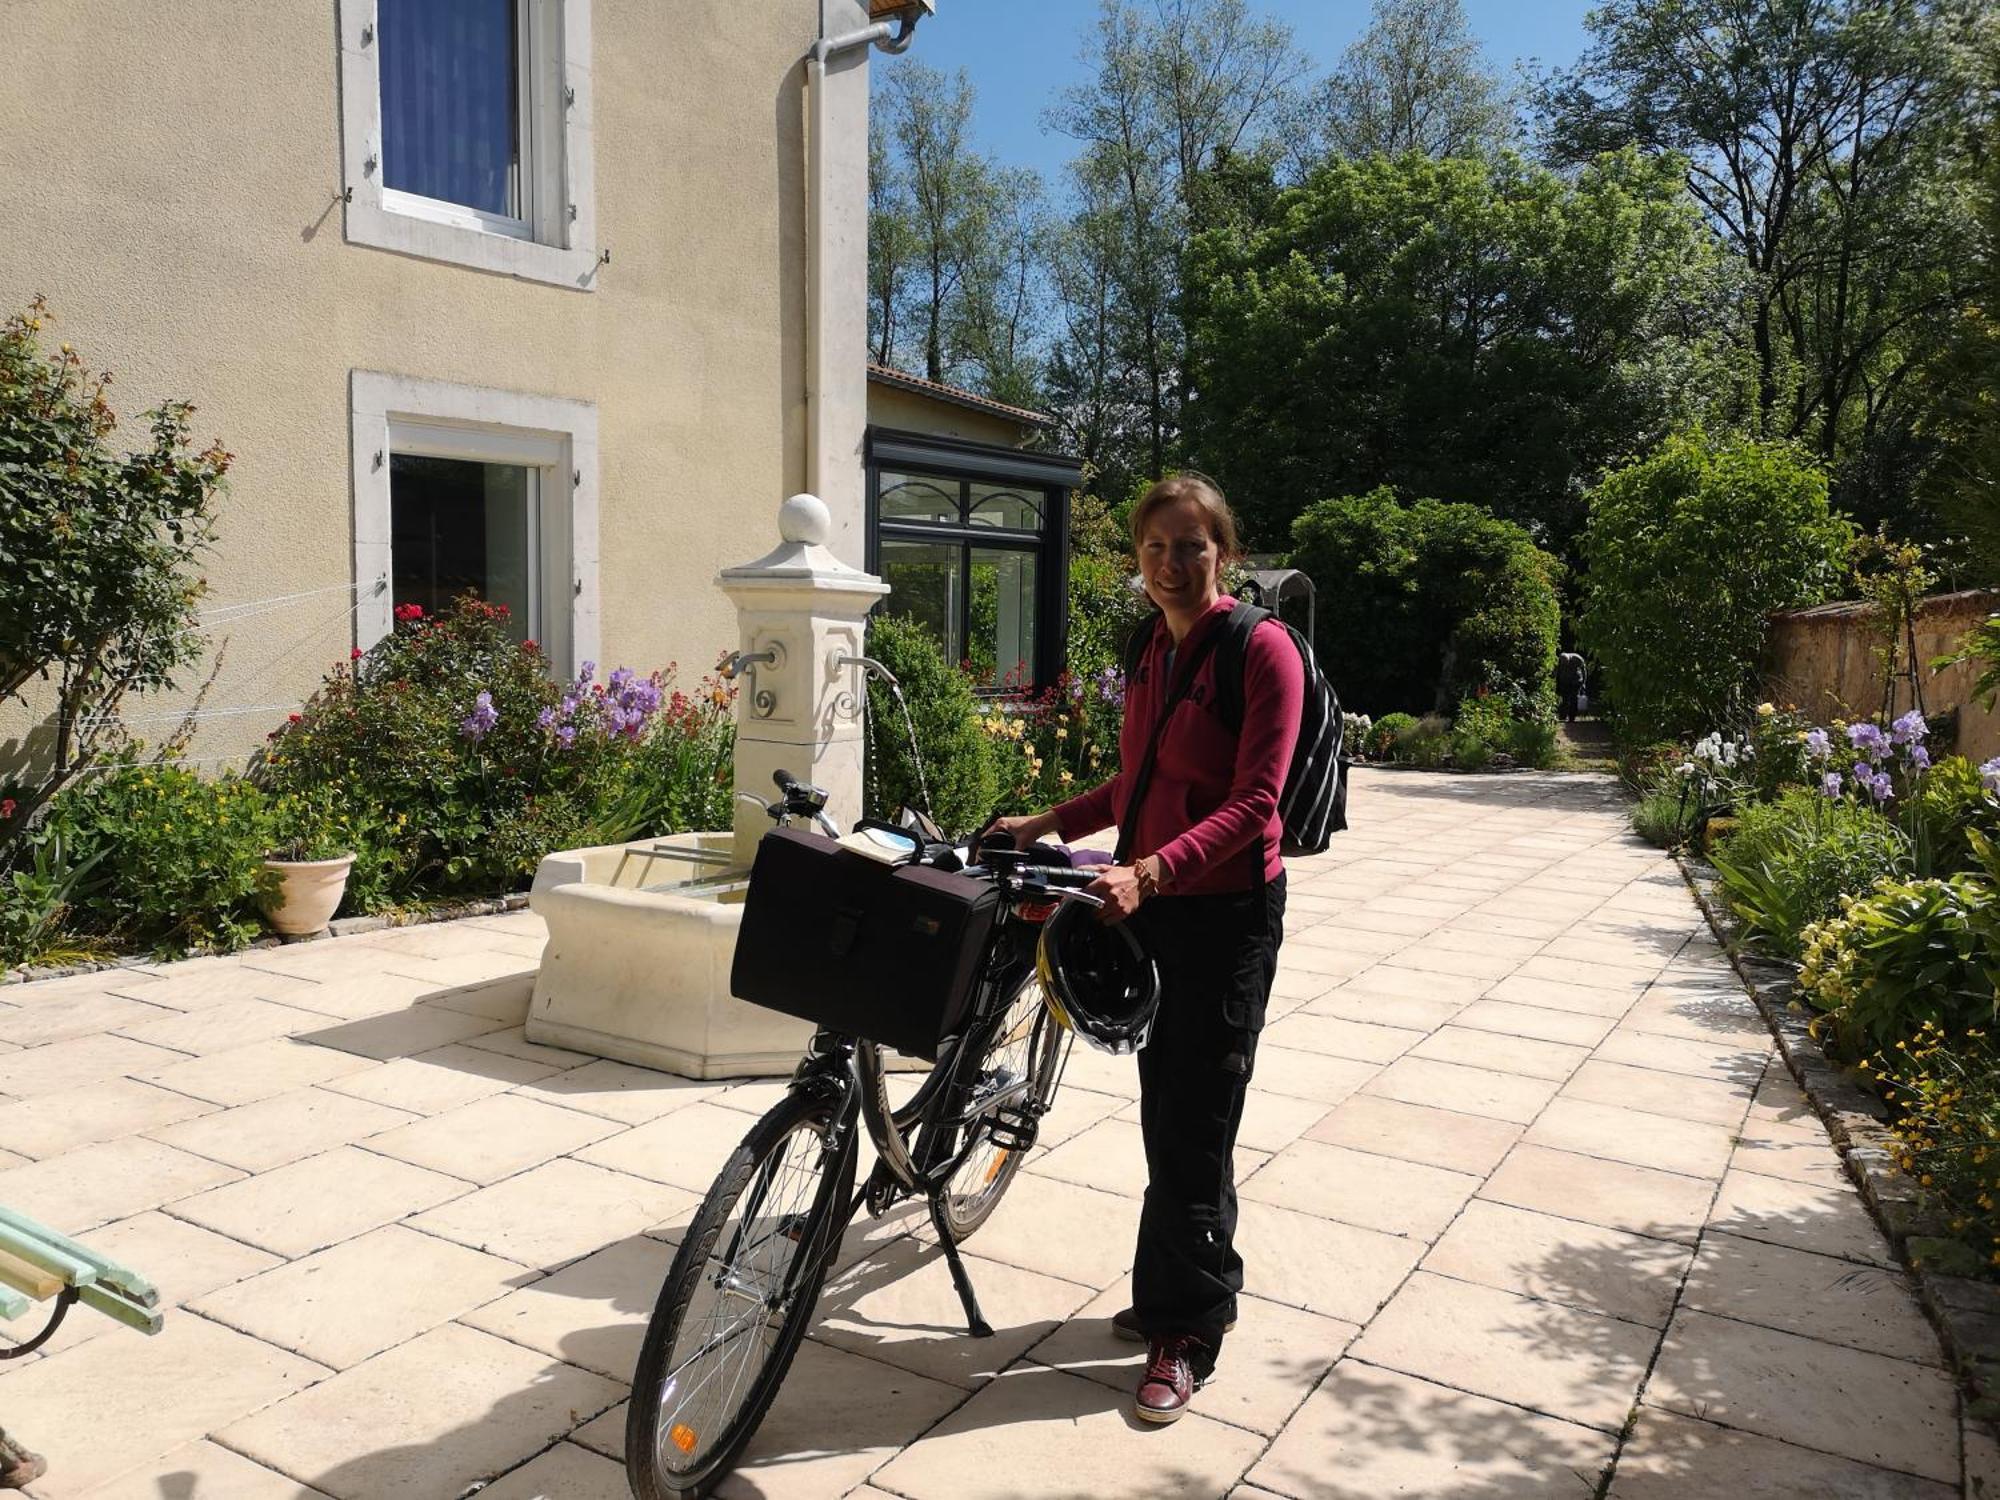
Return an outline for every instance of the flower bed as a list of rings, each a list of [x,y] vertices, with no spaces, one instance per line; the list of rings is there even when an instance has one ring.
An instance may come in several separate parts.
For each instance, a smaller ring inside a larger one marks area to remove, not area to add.
[[[537,643],[512,638],[505,609],[468,596],[434,619],[415,606],[399,606],[391,636],[330,670],[317,693],[275,730],[246,775],[204,776],[168,755],[147,760],[135,748],[62,792],[27,836],[25,853],[0,880],[0,963],[74,962],[137,949],[167,954],[241,947],[261,930],[257,909],[266,854],[308,859],[356,854],[341,912],[348,916],[427,907],[519,890],[547,851],[729,824],[732,756],[731,688],[710,679],[683,691],[672,668],[645,676],[620,667],[601,680],[590,662],[570,682],[553,679]]]
[[[1716,892],[1745,944],[1785,966],[1815,1042],[1879,1103],[1894,1158],[1910,1176],[1928,1228],[1912,1257],[1952,1274],[2000,1279],[2000,1052],[1994,1047],[2000,997],[2000,758],[1976,767],[1962,756],[1933,754],[1931,725],[1914,709],[1891,721],[1818,726],[1766,703],[1746,732],[1706,736],[1680,763],[1660,769],[1635,814],[1635,827],[1661,842],[1707,846]]]

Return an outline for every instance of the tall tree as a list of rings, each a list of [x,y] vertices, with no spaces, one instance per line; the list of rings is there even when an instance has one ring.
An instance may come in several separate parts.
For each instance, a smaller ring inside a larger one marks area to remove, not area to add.
[[[1551,158],[1576,164],[1628,142],[1685,156],[1688,184],[1718,236],[1750,274],[1743,326],[1757,363],[1753,425],[1765,435],[1803,440],[1843,477],[1838,500],[1863,518],[1908,521],[1921,372],[1967,294],[1971,223],[1963,195],[1943,190],[1975,99],[1959,38],[1970,19],[1971,0],[1609,0],[1590,14],[1592,44],[1577,67],[1548,81],[1540,101]]]
[[[1326,149],[1344,156],[1397,155],[1412,150],[1435,157],[1484,154],[1510,143],[1515,135],[1512,102],[1487,63],[1460,0],[1375,0],[1370,26],[1352,43],[1323,89],[1321,130]]]
[[[1043,215],[1041,179],[1031,171],[1003,168],[973,146],[970,131],[975,94],[964,73],[949,77],[910,58],[886,69],[880,105],[871,128],[870,317],[871,351],[882,363],[915,365],[930,379],[967,385],[1004,400],[1027,405],[1037,399],[1039,326],[1043,284],[1039,228]]]
[[[1197,398],[1189,408],[1192,457],[1228,484],[1257,544],[1283,547],[1294,515],[1319,498],[1389,485],[1404,493],[1472,503],[1528,526],[1542,546],[1562,551],[1582,523],[1582,490],[1608,462],[1636,453],[1730,385],[1729,350],[1710,331],[1727,304],[1727,267],[1682,186],[1680,162],[1627,151],[1598,160],[1573,182],[1514,158],[1331,157],[1249,232],[1223,227],[1198,237],[1189,255],[1186,296]]]
[[[1086,37],[1084,56],[1090,80],[1065,91],[1047,116],[1050,124],[1084,144],[1077,170],[1080,197],[1096,206],[1090,212],[1114,208],[1123,231],[1105,248],[1116,248],[1110,266],[1117,290],[1118,334],[1131,359],[1100,363],[1100,371],[1128,363],[1139,385],[1131,394],[1144,411],[1143,471],[1162,473],[1177,448],[1183,385],[1183,334],[1177,310],[1179,250],[1189,229],[1191,197],[1199,170],[1219,152],[1235,152],[1260,146],[1287,106],[1289,92],[1305,67],[1286,26],[1253,17],[1246,0],[1101,0],[1096,24]]]
[[[869,342],[871,358],[882,364],[894,365],[901,331],[898,319],[908,300],[910,271],[915,249],[911,207],[902,174],[892,156],[887,128],[880,112],[871,114],[869,148]]]

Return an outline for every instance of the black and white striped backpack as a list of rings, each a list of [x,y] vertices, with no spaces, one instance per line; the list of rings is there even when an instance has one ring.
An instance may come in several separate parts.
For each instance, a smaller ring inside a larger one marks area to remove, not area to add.
[[[1346,812],[1349,762],[1343,747],[1343,717],[1337,695],[1318,666],[1310,642],[1296,629],[1278,618],[1299,653],[1304,669],[1304,687],[1298,736],[1278,804],[1282,825],[1281,852],[1288,856],[1317,854],[1327,850],[1332,834],[1348,828]],[[1244,670],[1250,636],[1263,619],[1278,619],[1271,611],[1239,601],[1219,628],[1226,632],[1216,643],[1213,679],[1217,714],[1239,732],[1243,720]],[[1156,617],[1149,617],[1131,637],[1125,653],[1124,668],[1129,681],[1150,640]]]

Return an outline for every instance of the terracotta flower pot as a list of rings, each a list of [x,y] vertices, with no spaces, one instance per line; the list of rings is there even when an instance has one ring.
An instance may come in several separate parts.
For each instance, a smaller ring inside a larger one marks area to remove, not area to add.
[[[325,930],[339,905],[355,856],[351,854],[332,859],[311,861],[266,860],[263,865],[277,875],[277,890],[259,901],[267,921],[280,934],[296,936],[312,935]]]

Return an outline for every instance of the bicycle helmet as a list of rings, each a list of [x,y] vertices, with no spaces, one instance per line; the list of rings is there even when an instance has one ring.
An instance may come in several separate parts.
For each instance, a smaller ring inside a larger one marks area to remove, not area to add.
[[[1145,1044],[1160,1003],[1157,968],[1128,923],[1106,924],[1098,919],[1098,908],[1088,900],[1065,899],[1043,923],[1037,950],[1037,971],[1047,1002],[1059,1021],[1098,1048],[1115,1054],[1134,1052]]]

